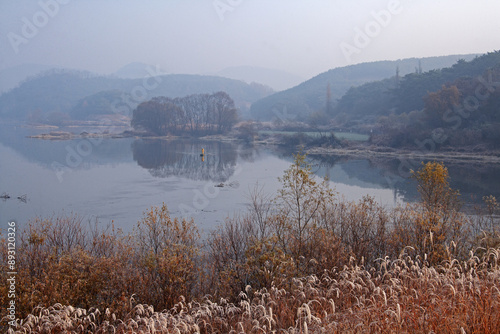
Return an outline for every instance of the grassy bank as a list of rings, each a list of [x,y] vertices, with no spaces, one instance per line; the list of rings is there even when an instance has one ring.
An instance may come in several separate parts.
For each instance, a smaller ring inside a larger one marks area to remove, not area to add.
[[[292,136],[301,134],[307,136],[314,138],[318,138],[325,135],[326,132],[310,131],[284,131],[262,130],[258,131],[259,135],[283,135]],[[346,140],[356,142],[365,142],[369,140],[369,136],[364,134],[355,133],[349,132],[334,132],[335,137],[340,140]],[[326,134],[330,134],[327,132]]]

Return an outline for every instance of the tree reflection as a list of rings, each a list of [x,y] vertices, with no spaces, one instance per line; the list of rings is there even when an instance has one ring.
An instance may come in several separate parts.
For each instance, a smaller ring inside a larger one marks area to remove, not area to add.
[[[416,169],[420,168],[421,158],[415,158],[408,160],[404,160],[404,165],[400,159],[378,157],[360,158],[351,158],[343,156],[325,155],[309,155],[312,165],[316,167],[321,176],[328,176],[330,181],[356,185],[356,180],[377,185],[382,188],[392,189],[395,197],[400,197],[405,201],[412,202],[419,198],[414,180],[410,180],[406,175],[409,168]],[[490,195],[500,196],[499,188],[500,176],[498,164],[466,162],[461,163],[445,160],[444,164],[448,168],[450,176],[450,183],[453,188],[459,189],[463,200],[470,202],[481,202],[482,197]],[[332,169],[337,165],[340,167],[347,179],[335,174]]]
[[[171,141],[161,140],[137,140],[132,144],[133,158],[141,167],[149,170],[152,176],[164,178],[172,176],[176,176],[186,178],[193,180],[207,180],[218,182],[224,182],[230,178],[235,172],[237,156],[237,147],[230,143],[211,141],[205,141],[175,140]],[[205,155],[201,156],[202,148],[204,149]]]

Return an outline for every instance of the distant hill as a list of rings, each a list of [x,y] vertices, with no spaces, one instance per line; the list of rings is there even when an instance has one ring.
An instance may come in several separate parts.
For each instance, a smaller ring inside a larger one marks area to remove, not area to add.
[[[0,94],[5,92],[18,86],[21,82],[30,77],[53,68],[53,66],[44,65],[38,64],[24,64],[1,70],[0,73]]]
[[[131,116],[132,107],[122,108],[122,105],[118,104],[114,105],[117,101],[123,100],[128,101],[132,99],[131,95],[118,90],[105,90],[80,99],[77,103],[70,111],[69,114],[72,119],[87,119],[96,117],[100,115],[104,115],[113,113],[113,110],[125,111],[127,113],[123,116]],[[136,103],[132,106],[135,107]]]
[[[305,79],[297,75],[289,73],[284,71],[250,66],[240,66],[236,67],[228,67],[214,74],[216,75],[228,78],[244,81],[248,83],[254,82],[266,85],[277,91],[281,91],[295,86],[304,81]]]
[[[394,61],[382,61],[367,63],[332,69],[316,76],[290,89],[266,97],[252,104],[251,109],[251,115],[255,118],[261,120],[271,120],[284,114],[295,119],[306,119],[313,111],[325,111],[327,102],[327,87],[330,87],[332,107],[351,87],[356,87],[368,82],[376,81],[395,76],[398,67],[400,76],[420,71],[427,71],[450,66],[461,59],[468,60],[472,59],[477,55],[471,54],[469,55],[454,55],[438,57],[420,58],[412,58]]]
[[[134,62],[126,65],[122,67],[112,74],[113,75],[119,78],[126,79],[139,79],[147,77],[152,76],[148,68],[153,68],[155,73],[158,73],[158,69],[154,66],[139,62]],[[159,69],[159,72],[165,72],[163,69]],[[161,73],[166,74],[168,73]]]
[[[451,83],[460,78],[472,78],[482,75],[487,70],[500,65],[500,52],[494,52],[476,57],[469,61],[461,60],[451,66],[436,70],[419,73],[410,73],[398,79],[394,77],[364,84],[360,86],[349,89],[333,110],[333,116],[343,113],[352,118],[370,117],[382,115],[407,113],[424,108],[424,97],[430,92],[438,91],[443,85]]]
[[[495,149],[500,148],[500,51],[485,54],[469,61],[461,60],[452,66],[437,70],[419,73],[412,73],[398,79],[394,77],[352,88],[343,96],[331,113],[337,125],[357,131],[370,130],[370,142],[374,144],[402,148],[423,148],[421,143],[425,143],[425,149],[432,150],[444,147],[454,149],[467,147],[475,151]]]
[[[251,103],[271,93],[267,87],[257,84],[248,84],[241,81],[213,76],[187,75],[166,75],[147,79],[124,79],[100,76],[91,73],[63,70],[53,70],[39,75],[23,83],[18,87],[0,96],[0,117],[10,119],[25,120],[34,114],[38,117],[53,113],[66,113],[80,119],[84,119],[97,114],[112,113],[111,105],[114,103],[110,99],[118,97],[126,104],[129,111],[142,101],[157,96],[177,97],[201,93],[211,93],[219,91],[225,91],[232,97],[236,105],[243,114],[248,113]]]
[[[36,113],[38,118],[51,113],[68,113],[74,106],[78,100],[86,96],[91,95],[103,90],[120,89],[125,89],[123,79],[101,77],[87,72],[81,72],[62,70],[51,70],[30,79],[24,82],[18,87],[0,96],[0,116],[4,118],[20,120],[24,120]]]

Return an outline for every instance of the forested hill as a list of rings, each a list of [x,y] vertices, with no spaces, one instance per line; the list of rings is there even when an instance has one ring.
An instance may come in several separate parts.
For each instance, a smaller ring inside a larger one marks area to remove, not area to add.
[[[0,96],[0,118],[23,120],[35,116],[45,118],[49,115],[70,115],[74,118],[83,119],[100,114],[111,114],[117,102],[122,103],[120,110],[126,110],[130,112],[139,103],[157,96],[178,97],[192,94],[211,93],[219,91],[225,91],[232,97],[236,105],[243,113],[248,112],[251,103],[272,93],[269,88],[258,84],[248,84],[241,81],[213,76],[187,75],[166,75],[143,79],[124,79],[113,77],[98,76],[90,73],[65,70],[52,70],[26,80],[17,87]]]
[[[255,118],[261,120],[270,120],[284,113],[295,119],[306,119],[312,113],[318,111],[326,111],[327,89],[330,88],[332,106],[352,87],[359,86],[365,83],[375,81],[394,76],[398,68],[401,76],[421,70],[426,71],[450,66],[460,59],[471,60],[477,55],[471,55],[454,55],[438,57],[420,58],[413,58],[394,61],[381,61],[354,65],[333,69],[323,73],[290,89],[266,97],[252,104],[251,115]]]
[[[476,149],[500,148],[500,50],[479,56],[470,61],[460,61],[448,68],[407,75],[399,79],[395,77],[363,85],[349,90],[340,100],[337,106],[333,109],[334,119],[338,124],[343,122],[342,126],[360,129],[372,129],[371,143],[395,147],[411,147],[424,142],[429,143],[432,149],[444,146],[455,148],[468,146]]]
[[[439,90],[443,85],[451,83],[460,78],[468,78],[480,76],[486,71],[500,65],[500,52],[493,52],[477,57],[470,61],[460,60],[450,67],[419,73],[411,73],[399,78],[393,76],[389,79],[369,83],[349,89],[333,109],[333,117],[370,120],[378,116],[383,115],[408,113],[415,110],[422,110],[424,106],[424,98],[428,93]]]

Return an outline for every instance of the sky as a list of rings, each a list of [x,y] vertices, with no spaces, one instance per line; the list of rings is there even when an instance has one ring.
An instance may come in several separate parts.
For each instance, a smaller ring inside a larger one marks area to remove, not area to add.
[[[208,74],[233,66],[254,66],[282,70],[305,78],[309,78],[333,68],[364,62],[457,54],[483,53],[500,49],[500,1],[495,0],[267,0],[0,0],[0,70],[26,63],[32,63],[79,69],[108,75],[130,62],[141,62],[160,67],[167,73]]]

